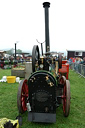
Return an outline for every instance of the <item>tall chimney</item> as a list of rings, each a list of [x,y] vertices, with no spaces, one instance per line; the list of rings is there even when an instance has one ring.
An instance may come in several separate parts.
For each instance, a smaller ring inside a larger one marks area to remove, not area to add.
[[[49,2],[45,2],[44,1],[43,6],[45,9],[45,33],[46,47],[46,52],[49,52],[50,50],[49,36],[49,9],[48,8],[50,7],[50,3]]]

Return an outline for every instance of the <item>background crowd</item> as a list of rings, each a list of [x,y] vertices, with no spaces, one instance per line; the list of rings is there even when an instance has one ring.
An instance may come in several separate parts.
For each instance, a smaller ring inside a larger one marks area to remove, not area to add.
[[[70,57],[72,58],[69,58],[68,62],[69,64],[72,63],[82,64],[85,65],[85,56],[83,59],[79,57],[74,58]]]

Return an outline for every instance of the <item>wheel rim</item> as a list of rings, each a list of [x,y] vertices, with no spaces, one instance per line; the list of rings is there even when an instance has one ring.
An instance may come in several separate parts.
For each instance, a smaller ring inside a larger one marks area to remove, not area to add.
[[[63,103],[63,112],[65,117],[67,117],[69,115],[70,109],[70,97],[71,99],[70,94],[70,85],[69,80],[66,80],[63,90],[63,97],[62,95]]]
[[[63,111],[65,114],[66,108],[66,85],[64,85],[63,96]]]
[[[26,111],[27,109],[26,105],[28,96],[28,89],[27,80],[24,80],[23,85],[22,83],[21,96],[21,104],[23,111]]]
[[[62,55],[63,54],[59,53],[58,57],[59,69],[62,68]]]
[[[35,66],[36,62],[38,62],[40,57],[39,50],[39,49],[38,45],[34,45],[33,47],[32,54],[32,71],[35,72]]]

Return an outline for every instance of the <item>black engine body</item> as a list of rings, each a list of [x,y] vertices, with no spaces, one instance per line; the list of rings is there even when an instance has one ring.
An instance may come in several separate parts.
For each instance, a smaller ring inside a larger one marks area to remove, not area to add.
[[[30,118],[29,117],[31,117],[34,113],[34,115],[37,114],[38,114],[38,118],[40,113],[42,116],[42,114],[46,115],[46,116],[50,114],[51,117],[51,119],[54,114],[55,118],[54,120],[56,121],[53,121],[53,118],[52,121],[53,122],[57,121],[55,120],[56,118],[56,81],[52,74],[48,73],[50,72],[44,71],[39,71],[34,73],[30,76],[30,77],[28,81],[29,95],[29,101],[31,108],[31,112],[29,112],[28,116],[29,120],[36,122],[36,119]],[[45,118],[42,118],[45,119],[41,121],[46,122]],[[33,116],[36,118],[37,118],[37,116]],[[39,118],[38,121],[39,123]],[[50,122],[51,124],[51,121]]]

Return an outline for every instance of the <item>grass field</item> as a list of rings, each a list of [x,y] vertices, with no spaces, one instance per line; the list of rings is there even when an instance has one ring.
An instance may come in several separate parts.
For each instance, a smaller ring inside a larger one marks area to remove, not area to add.
[[[23,126],[22,124],[21,128],[85,128],[85,79],[80,76],[73,71],[70,70],[69,77],[71,88],[71,104],[70,113],[69,117],[65,118],[63,115],[62,106],[58,107],[56,111],[56,123],[52,124],[33,123],[28,122],[27,119],[28,113],[26,112],[22,115],[23,117]],[[17,105],[17,97],[18,83],[11,84],[5,83],[0,83],[0,118],[4,118],[5,117],[11,119],[15,119],[18,114]],[[1,70],[0,68],[0,79],[5,75],[7,76],[11,75],[11,70]]]

